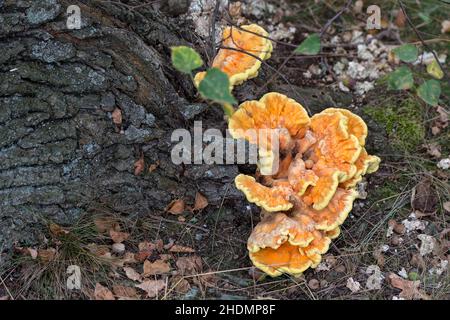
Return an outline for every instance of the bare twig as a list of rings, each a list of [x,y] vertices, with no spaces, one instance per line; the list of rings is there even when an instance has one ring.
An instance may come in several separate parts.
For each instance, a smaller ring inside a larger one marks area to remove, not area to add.
[[[345,10],[351,5],[352,1],[353,0],[349,0],[343,8],[337,12],[335,16],[329,20],[327,22],[321,30],[319,36],[320,34],[320,38],[322,38],[326,31],[337,18],[344,13]],[[291,58],[293,58],[296,54],[295,50],[291,52],[291,53],[283,62],[279,67],[277,71],[277,73],[273,74],[271,78],[268,80],[264,86],[262,86],[258,92],[259,93],[269,84],[275,80],[278,74],[282,74],[280,72]]]
[[[211,20],[210,38],[211,40],[211,55],[213,58],[216,54],[216,45],[215,47],[216,39],[216,23],[217,17],[219,13],[220,6],[221,0],[216,0],[215,6]]]
[[[1,283],[4,287],[11,300],[15,300],[13,296],[8,288],[5,283],[2,277],[0,275],[0,281]]]
[[[224,46],[221,46],[220,48],[229,50],[234,51],[240,52],[250,56],[256,59],[265,65],[271,70],[273,71],[281,77],[285,81],[289,84],[290,84],[289,80],[281,73],[277,69],[273,67],[265,61],[257,56],[247,51],[241,49]]]
[[[343,8],[336,13],[336,15],[329,20],[327,22],[321,30],[320,32],[320,36],[322,39],[322,37],[330,26],[331,26],[332,23],[344,13],[344,11],[348,9],[352,2],[352,0],[349,0]]]

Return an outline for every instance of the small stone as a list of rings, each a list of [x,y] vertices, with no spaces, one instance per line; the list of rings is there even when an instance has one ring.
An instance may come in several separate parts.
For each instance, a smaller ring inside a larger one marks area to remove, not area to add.
[[[419,247],[419,252],[421,256],[424,256],[428,254],[432,253],[435,246],[435,242],[436,240],[431,236],[425,234],[421,234],[416,237],[421,241],[420,249]]]
[[[446,158],[442,159],[438,162],[437,167],[444,170],[448,170],[450,167],[450,158]]]
[[[349,278],[348,278],[346,286],[352,293],[355,293],[359,291],[361,287],[360,283],[357,281],[356,281],[351,277]]]
[[[406,279],[408,278],[408,274],[405,269],[406,268],[402,268],[398,273],[398,276],[399,274],[402,278]]]
[[[316,290],[320,288],[320,282],[316,279],[311,279],[308,283],[308,287],[313,290]]]
[[[122,243],[114,243],[112,246],[112,251],[115,253],[120,254],[124,252],[125,250],[125,245]]]

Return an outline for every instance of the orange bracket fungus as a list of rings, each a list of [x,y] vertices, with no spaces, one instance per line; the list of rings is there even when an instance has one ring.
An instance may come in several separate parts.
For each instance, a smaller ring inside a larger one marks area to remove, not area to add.
[[[354,201],[357,196],[356,186],[365,174],[374,172],[378,169],[380,158],[368,154],[365,149],[365,142],[368,131],[366,124],[360,117],[345,109],[329,108],[310,118],[305,110],[300,104],[284,95],[277,93],[268,93],[258,101],[249,101],[242,103],[229,121],[229,131],[235,139],[242,138],[256,144],[265,158],[258,163],[258,170],[255,177],[241,174],[235,178],[235,185],[246,195],[247,200],[263,208],[262,220],[255,228],[249,238],[247,245],[250,257],[255,266],[272,276],[278,276],[284,273],[298,275],[310,267],[314,268],[320,263],[322,255],[328,250],[331,240],[339,236],[340,228],[351,210]],[[277,129],[277,142],[270,139],[263,141],[247,132],[262,129]],[[278,171],[271,172],[274,160],[279,160]],[[272,149],[276,142],[280,152]]]
[[[218,68],[229,76],[231,89],[234,85],[238,85],[247,80],[256,77],[262,61],[270,58],[272,50],[272,42],[267,38],[268,34],[263,28],[255,24],[244,25],[239,28],[233,27],[228,27],[224,29],[222,37],[222,47],[218,52],[212,63],[212,67]],[[207,72],[200,72],[195,75],[194,81],[197,86],[205,76]]]

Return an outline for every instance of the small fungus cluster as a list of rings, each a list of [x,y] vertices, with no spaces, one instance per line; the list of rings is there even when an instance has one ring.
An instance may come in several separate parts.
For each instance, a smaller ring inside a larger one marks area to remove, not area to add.
[[[362,180],[363,175],[374,172],[378,169],[380,158],[368,154],[364,148],[368,130],[366,124],[360,117],[345,109],[329,108],[311,117],[300,104],[284,95],[273,92],[265,95],[258,101],[247,101],[241,104],[238,109],[229,119],[229,130],[234,139],[245,139],[258,146],[259,157],[258,168],[255,177],[239,174],[235,179],[235,184],[246,196],[248,201],[262,207],[262,219],[250,235],[247,245],[250,257],[255,266],[272,276],[284,274],[299,275],[309,267],[314,268],[320,263],[322,255],[328,250],[331,240],[339,236],[340,228],[352,208],[353,202],[358,195],[355,185]],[[266,31],[256,24],[238,27],[227,27],[223,33],[222,46],[213,62],[213,66],[218,68],[229,76],[231,88],[257,75],[262,62],[271,56],[272,44]],[[259,135],[250,134],[264,129],[276,129],[278,135],[261,139]],[[197,86],[205,76],[205,72],[199,72],[194,79]]]
[[[262,171],[272,167],[274,156],[266,156],[260,162],[256,177],[241,174],[236,177],[235,184],[246,196],[248,201],[254,203],[263,208],[263,217],[250,236],[247,244],[251,260],[256,266],[271,276],[278,276],[284,273],[298,275],[310,267],[314,268],[321,262],[321,255],[328,250],[331,240],[340,234],[340,226],[351,211],[353,202],[358,194],[355,187],[365,174],[375,172],[378,168],[380,159],[367,153],[364,146],[367,134],[367,126],[361,118],[345,109],[328,108],[310,118],[305,110],[300,104],[284,95],[277,93],[268,93],[258,101],[245,101],[229,120],[229,131],[235,139],[243,138],[260,145],[260,141],[255,141],[254,137],[246,134],[251,129],[278,129],[279,161],[278,171],[271,175],[263,175]],[[272,152],[270,141],[263,146],[263,154]]]
[[[238,85],[249,79],[256,77],[262,61],[270,58],[273,47],[271,42],[268,38],[268,33],[262,28],[254,23],[250,25],[244,25],[240,27],[228,27],[224,29],[222,36],[222,46],[213,60],[212,67],[216,67],[228,75],[231,87]],[[200,72],[195,75],[194,81],[197,86],[205,76],[207,72]]]

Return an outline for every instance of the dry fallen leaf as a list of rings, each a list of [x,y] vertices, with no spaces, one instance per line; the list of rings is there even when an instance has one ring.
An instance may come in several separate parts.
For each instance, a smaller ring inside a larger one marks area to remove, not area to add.
[[[450,201],[446,201],[448,202],[444,202],[443,206],[444,210],[448,213],[450,213]]]
[[[93,220],[95,225],[97,229],[100,233],[105,233],[112,229],[119,231],[119,226],[116,220],[110,217],[98,217]]]
[[[53,223],[50,223],[49,228],[52,235],[56,237],[60,237],[60,236],[69,234],[69,231],[65,229],[57,224]]]
[[[29,253],[30,255],[31,256],[33,260],[37,258],[38,254],[38,251],[35,249],[31,248],[27,248],[28,255]]]
[[[142,277],[137,271],[130,267],[124,267],[123,270],[124,270],[126,275],[129,279],[135,281],[140,282],[142,281]]]
[[[165,288],[166,284],[165,281],[161,280],[148,280],[138,285],[136,285],[136,287],[146,292],[147,293],[147,297],[152,298],[157,296],[159,292],[160,291]]]
[[[147,258],[151,256],[152,252],[150,251],[141,251],[135,254],[134,255],[134,259],[138,262],[144,262]]]
[[[135,257],[135,254],[131,252],[126,252],[122,260],[124,263],[125,264],[133,264],[139,262]]]
[[[113,123],[119,126],[121,125],[123,120],[122,117],[122,113],[121,109],[120,109],[116,107],[112,113],[112,115]]]
[[[140,157],[134,164],[134,175],[137,176],[141,174],[144,170],[145,164],[143,152]]]
[[[413,189],[411,197],[411,205],[414,210],[418,210],[424,213],[434,212],[436,210],[438,202],[438,196],[430,178],[426,177],[419,182]]]
[[[152,251],[156,249],[156,245],[153,243],[147,241],[143,241],[138,244],[138,247],[139,251]]]
[[[88,245],[87,244],[87,248],[94,256],[102,258],[110,258],[111,256],[111,254],[108,246],[104,245],[99,245],[92,243]]]
[[[136,289],[132,287],[123,286],[119,285],[114,285],[113,288],[114,295],[118,298],[123,300],[124,299],[134,299],[132,300],[138,299],[138,295]]]
[[[55,260],[56,255],[57,253],[56,249],[52,248],[51,248],[43,250],[43,249],[38,250],[38,256],[41,260],[45,262],[49,262]]]
[[[154,171],[159,167],[160,163],[159,161],[156,161],[156,163],[152,164],[151,163],[148,169],[149,174],[150,173]]]
[[[168,205],[168,206],[166,211],[172,214],[176,215],[181,214],[184,212],[185,208],[185,203],[183,199],[178,199],[173,201]]]
[[[114,243],[121,243],[127,239],[128,239],[129,235],[128,233],[120,232],[121,231],[116,231],[113,229],[112,228],[109,232],[110,236]]]
[[[189,247],[178,245],[174,245],[170,247],[169,252],[178,253],[194,253],[195,251],[195,249]]]
[[[425,270],[426,268],[426,264],[423,258],[419,253],[414,253],[416,254],[413,254],[411,259],[410,264],[415,267],[422,269],[420,270]]]
[[[97,283],[95,288],[94,295],[95,300],[115,300],[113,293],[107,288],[98,283]]]
[[[388,277],[392,286],[395,288],[402,290],[398,297],[408,300],[419,299],[427,300],[430,298],[426,294],[419,289],[420,281],[410,281],[403,278],[391,272]]]
[[[436,109],[439,115],[439,120],[441,127],[442,128],[446,128],[448,125],[449,121],[449,117],[448,113],[443,107],[439,106]]]
[[[162,260],[157,260],[153,263],[147,260],[144,262],[143,271],[143,276],[146,277],[153,275],[168,273],[170,270],[170,265]]]
[[[426,149],[428,154],[433,157],[435,158],[439,158],[442,156],[441,152],[441,148],[439,144],[437,143],[430,143],[424,145]]]
[[[208,206],[208,201],[206,197],[201,194],[202,193],[197,192],[195,197],[195,201],[193,210],[201,210]]]
[[[402,10],[398,10],[395,20],[395,22],[394,22],[397,27],[402,28],[404,27],[406,22],[406,18]]]
[[[174,288],[175,291],[179,293],[184,294],[188,292],[191,288],[190,284],[189,283],[186,279],[181,276],[175,276],[171,278],[171,288]]]
[[[195,255],[190,256],[177,258],[179,259],[176,261],[176,265],[181,275],[190,275],[198,273],[200,273],[202,269],[203,265],[202,260],[199,256]]]
[[[170,260],[174,258],[173,255],[169,254],[161,254],[160,256],[160,260],[165,261],[166,261]]]

